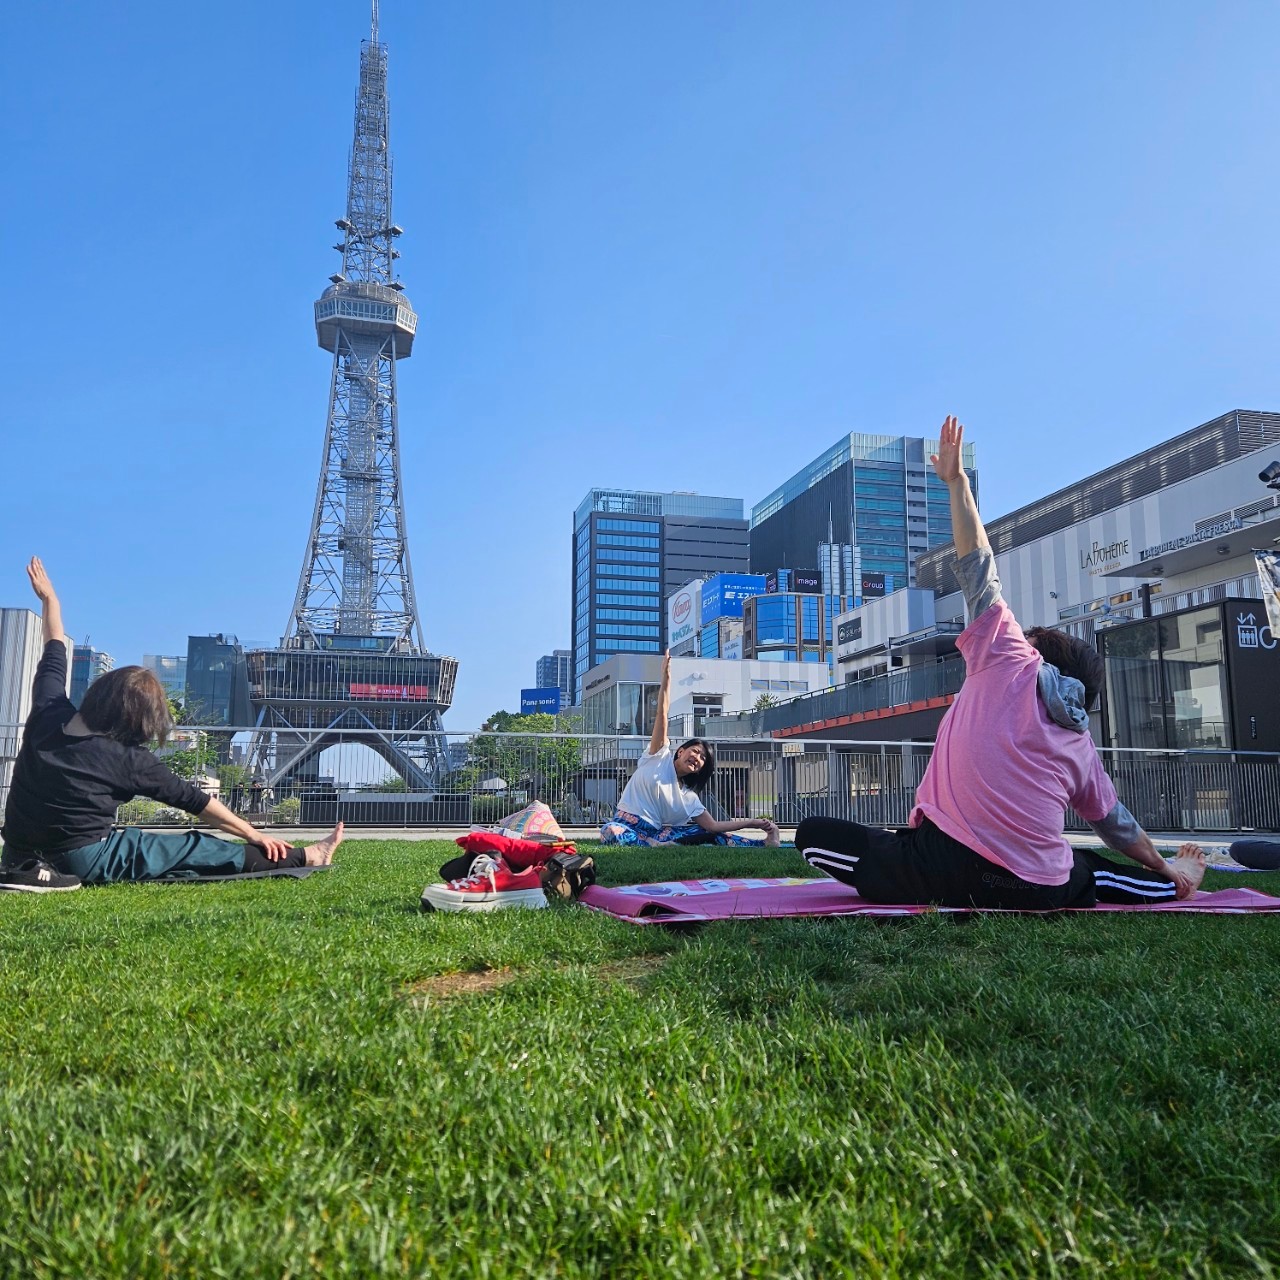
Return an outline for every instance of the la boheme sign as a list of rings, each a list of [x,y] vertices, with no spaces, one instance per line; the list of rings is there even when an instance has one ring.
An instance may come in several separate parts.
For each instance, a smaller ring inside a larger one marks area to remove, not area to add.
[[[1130,541],[1126,538],[1103,544],[1094,540],[1089,549],[1080,551],[1080,568],[1094,575],[1110,569],[1130,555]]]

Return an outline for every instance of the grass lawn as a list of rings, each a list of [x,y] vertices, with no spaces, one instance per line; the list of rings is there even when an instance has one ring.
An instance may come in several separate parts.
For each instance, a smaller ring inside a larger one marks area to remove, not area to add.
[[[1273,1275],[1280,1265],[1280,918],[1075,915],[1070,917],[737,922],[681,934],[626,925],[580,908],[469,915],[419,913],[418,895],[453,845],[349,841],[334,870],[304,881],[117,887],[60,895],[0,894],[0,1276],[662,1276]],[[795,852],[704,849],[601,853],[604,883],[724,874],[802,874]],[[1280,889],[1280,876],[1211,873],[1205,886]]]

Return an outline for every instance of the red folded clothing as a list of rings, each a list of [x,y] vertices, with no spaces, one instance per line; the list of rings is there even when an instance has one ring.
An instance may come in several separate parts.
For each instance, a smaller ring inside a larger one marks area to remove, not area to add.
[[[456,838],[455,843],[470,853],[485,853],[495,856],[501,856],[509,868],[517,872],[531,867],[545,865],[554,854],[563,852],[572,853],[577,852],[572,842],[562,841],[546,843],[507,836],[496,832],[474,831]]]

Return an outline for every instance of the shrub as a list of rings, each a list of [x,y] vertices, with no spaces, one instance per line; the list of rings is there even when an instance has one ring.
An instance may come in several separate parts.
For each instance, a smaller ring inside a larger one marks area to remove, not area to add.
[[[117,824],[123,826],[146,826],[168,824],[186,819],[187,815],[163,805],[155,800],[137,797],[119,806],[116,817]]]
[[[279,824],[288,825],[295,825],[299,821],[301,809],[301,799],[297,796],[285,798],[273,806],[271,813],[272,821]]]

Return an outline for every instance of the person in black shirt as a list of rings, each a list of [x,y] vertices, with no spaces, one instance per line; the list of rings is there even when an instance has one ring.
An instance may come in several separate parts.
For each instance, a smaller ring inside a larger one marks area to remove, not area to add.
[[[177,871],[216,875],[329,863],[344,834],[341,822],[324,840],[303,850],[268,836],[249,825],[220,802],[174,774],[144,745],[153,740],[163,745],[172,726],[165,691],[152,671],[132,665],[104,674],[90,686],[79,711],[66,695],[67,663],[60,603],[39,558],[33,558],[26,570],[42,608],[44,650],[34,680],[31,712],[26,722],[4,812],[4,862],[11,865],[35,857],[88,883],[151,879]],[[117,806],[139,794],[202,817],[208,823],[247,842],[239,845],[204,832],[153,833],[131,828],[113,829]]]

